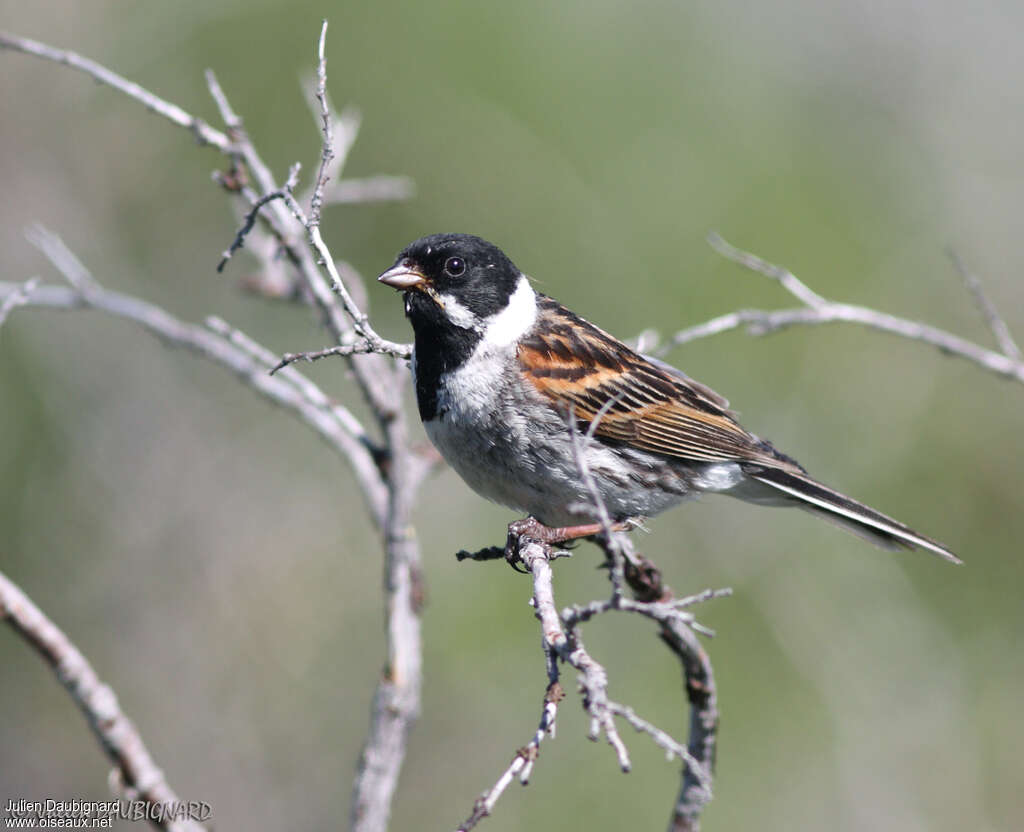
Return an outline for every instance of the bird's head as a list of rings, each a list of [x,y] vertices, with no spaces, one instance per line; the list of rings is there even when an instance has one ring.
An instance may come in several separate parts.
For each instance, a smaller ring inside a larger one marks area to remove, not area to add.
[[[521,335],[531,326],[536,315],[536,297],[527,279],[500,248],[480,238],[466,234],[442,233],[424,237],[405,247],[399,254],[393,266],[378,277],[379,281],[404,293],[406,314],[418,335],[428,330],[452,328],[474,332],[495,342],[510,343]]]

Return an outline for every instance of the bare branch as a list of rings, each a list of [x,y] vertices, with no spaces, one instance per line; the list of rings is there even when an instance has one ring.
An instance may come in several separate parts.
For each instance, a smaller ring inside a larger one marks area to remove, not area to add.
[[[245,238],[253,228],[260,210],[268,203],[276,199],[285,199],[286,195],[292,194],[298,183],[298,177],[301,166],[298,162],[290,168],[288,178],[285,185],[257,199],[246,215],[243,223],[230,247],[224,251],[216,269],[218,273],[222,272],[228,261],[236,251],[242,248]]]
[[[355,204],[379,201],[400,201],[407,200],[415,196],[415,185],[410,177],[378,175],[364,178],[343,179],[325,192],[325,202],[332,204]]]
[[[228,136],[177,106],[157,96],[135,83],[128,80],[99,64],[72,51],[59,49],[31,39],[0,31],[0,49],[9,49],[64,65],[88,74],[96,80],[117,90],[140,102],[149,110],[192,132],[200,142],[213,146],[224,152],[232,152],[232,143]]]
[[[533,574],[534,589],[533,600],[535,614],[541,623],[543,641],[551,651],[580,672],[580,682],[584,692],[584,706],[591,718],[590,739],[597,740],[602,730],[615,751],[620,768],[628,772],[631,767],[628,752],[618,733],[612,714],[608,709],[607,687],[608,677],[604,667],[591,657],[584,647],[578,631],[572,629],[568,634],[555,607],[549,552],[549,547],[532,540],[526,540],[520,548],[521,561]]]
[[[360,110],[347,105],[339,114],[332,105],[325,84],[322,99],[319,92],[320,63],[317,70],[303,86],[307,94],[307,103],[323,134],[324,114],[325,107],[332,128],[330,142],[331,156],[322,172],[324,183],[336,182],[335,186],[328,186],[325,191],[324,202],[329,203],[333,201],[329,195],[331,190],[336,187],[351,151],[359,134],[362,118]],[[304,203],[312,201],[314,187],[299,200]],[[323,64],[325,75],[327,63]]]
[[[0,304],[0,327],[5,322],[8,316],[16,307],[23,306],[29,303],[32,295],[40,283],[39,278],[31,278],[21,284],[16,286],[5,296]]]
[[[618,536],[614,534],[612,521],[598,490],[587,461],[584,444],[591,442],[602,419],[622,398],[621,394],[611,398],[599,409],[590,423],[584,436],[580,438],[575,417],[574,408],[570,407],[567,419],[575,462],[592,502],[591,509],[596,512],[603,534],[611,565],[610,575],[612,586],[611,604],[616,607],[621,600],[625,576],[625,561],[622,548],[618,543]]]
[[[380,347],[362,339],[352,343],[339,345],[315,351],[296,353],[285,353],[271,369],[271,374],[298,361],[313,362],[329,356],[349,356],[362,354],[379,353],[394,355],[401,358],[408,358],[411,354],[411,345],[398,345],[401,349],[391,352],[384,351]]]
[[[684,766],[681,787],[670,818],[669,832],[698,832],[701,811],[711,798],[709,782],[700,776],[701,770],[710,775],[715,763],[719,720],[716,687],[710,659],[693,630],[677,621],[663,623],[660,635],[662,640],[681,662],[684,687],[691,706],[689,736],[687,747],[689,753],[702,767]]]
[[[841,322],[857,324],[880,331],[929,344],[944,354],[966,359],[998,375],[1024,383],[1024,362],[1014,355],[1012,347],[1008,354],[993,351],[953,334],[929,325],[887,314],[865,307],[825,300],[809,289],[789,272],[733,247],[715,235],[711,239],[712,245],[726,257],[761,274],[780,280],[785,288],[806,303],[805,307],[776,310],[742,309],[676,332],[656,354],[663,355],[673,347],[734,329],[745,328],[749,335],[763,336],[795,325],[817,325]]]
[[[351,814],[351,832],[381,832],[387,828],[391,805],[406,751],[408,732],[419,715],[422,681],[422,636],[420,614],[424,595],[421,570],[421,556],[412,523],[412,514],[416,491],[424,464],[411,450],[402,418],[393,418],[386,422],[385,434],[390,456],[386,469],[389,500],[385,530],[385,561],[387,660],[374,695],[370,731],[362,753],[353,787]]]
[[[340,299],[353,324],[354,331],[374,347],[373,352],[397,355],[406,355],[407,346],[384,339],[375,332],[369,322],[368,316],[357,306],[350,293],[346,284],[342,279],[332,256],[322,237],[318,225],[312,223],[294,197],[286,195],[285,200],[300,223],[306,228],[310,244],[318,254],[321,263],[324,267],[330,280],[331,287]]]
[[[361,427],[355,433],[350,413],[331,404],[313,385],[288,366],[272,377],[265,371],[278,362],[269,352],[215,318],[208,322],[214,331],[182,323],[152,304],[112,292],[40,287],[31,295],[32,305],[72,308],[91,307],[134,320],[167,341],[189,347],[229,367],[266,397],[290,407],[347,457],[363,487],[374,521],[383,530],[387,657],[374,699],[371,727],[354,785],[351,827],[358,832],[378,832],[386,828],[391,802],[406,749],[406,736],[420,709],[422,647],[419,618],[423,595],[419,548],[412,525],[412,505],[417,488],[434,463],[430,457],[412,449],[401,409],[402,391],[409,375],[404,367],[381,354],[354,354],[346,357],[382,433],[380,447],[371,442]],[[279,188],[212,72],[207,73],[208,87],[230,134],[223,134],[88,60],[26,40],[8,37],[0,44],[82,68],[196,133],[231,159],[231,170],[214,178],[230,192],[243,198],[248,212],[264,197],[283,189],[285,198],[264,200],[245,234],[266,226],[270,237],[259,237],[259,253],[282,251],[297,273],[296,292],[282,294],[307,298],[322,315],[330,333],[345,345],[361,337],[377,351],[406,356],[407,347],[381,339],[354,298],[360,294],[357,274],[334,261],[315,223],[307,218],[287,188]],[[342,116],[339,143],[354,141],[356,120]],[[323,175],[341,169],[337,150],[323,167]],[[0,283],[2,300],[21,287]]]
[[[957,271],[976,302],[1004,355],[1011,359],[1019,362],[1023,358],[1020,349],[1012,337],[1006,324],[999,314],[995,306],[984,290],[978,277],[971,272],[955,250],[949,249],[949,255]]]
[[[770,263],[751,253],[739,249],[733,246],[713,231],[707,238],[710,245],[721,255],[747,268],[777,281],[791,294],[810,308],[820,308],[827,305],[827,301],[800,281],[788,270]]]
[[[122,781],[142,800],[151,805],[166,807],[166,812],[152,812],[153,826],[172,832],[199,832],[205,828],[193,819],[173,817],[181,802],[150,755],[134,724],[123,712],[112,689],[101,681],[85,657],[56,625],[4,574],[0,572],[0,616],[53,667],[58,678],[83,713],[105,752],[117,767]]]
[[[310,203],[309,226],[319,226],[320,223],[324,189],[329,175],[328,170],[334,155],[333,120],[327,100],[326,89],[326,62],[325,45],[328,22],[324,19],[318,44],[318,54],[316,98],[319,103],[322,122],[323,139],[320,165]]]
[[[365,446],[375,460],[385,454],[384,449],[369,436],[364,427],[349,409],[329,397],[314,383],[296,371],[292,370],[281,375],[296,388],[298,393],[314,405],[330,411],[351,436]],[[276,360],[276,356],[269,350],[256,342],[243,332],[231,326],[217,316],[209,316],[205,322],[207,327],[220,335],[252,357],[264,367],[271,367]],[[272,367],[269,374],[275,372]]]
[[[481,820],[490,815],[501,796],[514,779],[518,778],[522,785],[527,785],[539,752],[539,747],[546,735],[554,738],[558,705],[566,695],[556,677],[549,685],[544,698],[544,704],[539,726],[527,745],[517,750],[510,764],[500,776],[494,786],[479,797],[475,803],[471,814],[458,828],[458,832],[470,832]],[[553,659],[550,664],[555,667]],[[557,668],[554,672],[557,678]]]
[[[402,346],[383,339],[372,330],[367,317],[353,299],[349,286],[356,276],[347,269],[347,282],[342,276],[316,225],[312,225],[295,197],[288,194],[283,201],[275,200],[267,204],[268,211],[261,214],[270,226],[277,240],[298,272],[301,285],[307,289],[315,306],[321,310],[332,335],[343,343],[353,330],[375,346],[373,352],[400,353]],[[381,425],[394,418],[400,407],[399,379],[407,378],[403,367],[400,377],[385,364],[379,355],[349,356],[350,365],[363,393]],[[235,144],[231,158],[241,159],[252,174],[262,195],[278,190],[272,174],[241,127],[241,119],[231,107],[212,71],[207,71],[208,85],[226,123],[234,125]],[[295,237],[300,228],[310,243],[309,247],[296,245]],[[252,205],[258,198],[247,191],[243,191]],[[324,279],[318,263],[326,269],[328,280]]]
[[[328,399],[313,383],[292,369],[290,375],[270,376],[267,371],[275,362],[275,357],[263,348],[259,359],[253,347],[242,349],[207,329],[180,321],[161,308],[134,297],[97,288],[85,293],[72,288],[40,285],[22,305],[69,309],[88,307],[134,321],[166,342],[187,347],[228,368],[264,397],[295,412],[349,462],[362,489],[372,516],[379,527],[383,525],[387,494],[375,458],[376,448],[356,418],[339,406],[329,404]],[[56,235],[47,232],[35,239],[41,250],[59,270],[66,265],[63,260],[66,248]],[[0,283],[0,304],[19,289],[18,284]],[[92,287],[100,286],[90,275],[88,279]]]
[[[38,223],[29,227],[25,233],[29,242],[46,256],[70,285],[84,295],[100,288],[84,265],[64,243],[59,236],[50,231],[44,226]]]

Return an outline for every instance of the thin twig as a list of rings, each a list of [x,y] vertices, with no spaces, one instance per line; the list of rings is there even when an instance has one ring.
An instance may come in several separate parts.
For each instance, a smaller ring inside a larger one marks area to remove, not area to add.
[[[285,353],[270,370],[272,374],[298,361],[313,362],[329,356],[347,356],[385,352],[380,347],[362,339],[349,344],[344,344],[313,351],[294,353]],[[397,357],[408,358],[411,354],[411,345],[398,345],[399,349],[394,352],[386,352]]]
[[[701,770],[710,775],[714,767],[716,756],[719,719],[717,704],[717,692],[710,658],[691,628],[678,621],[663,622],[660,634],[663,642],[681,662],[684,687],[691,706],[689,736],[687,747],[689,754],[700,763],[700,768],[684,765],[681,786],[670,817],[669,832],[699,832],[701,813],[712,796],[706,780],[698,775]]]
[[[719,254],[752,270],[777,281],[792,295],[809,307],[820,308],[828,305],[828,301],[808,287],[787,269],[771,263],[751,253],[737,248],[726,241],[717,233],[713,232],[707,236],[708,242]]]
[[[310,203],[310,213],[308,222],[310,226],[320,226],[324,188],[328,178],[328,169],[334,156],[333,120],[327,100],[326,89],[326,60],[325,45],[328,23],[326,19],[322,23],[321,33],[318,43],[318,53],[316,98],[319,103],[324,139],[322,146],[320,165]]]
[[[412,448],[401,406],[408,373],[400,363],[380,354],[351,355],[346,358],[382,434],[380,453],[372,454],[364,432],[353,438],[332,409],[316,398],[310,401],[306,384],[297,383],[290,367],[271,377],[263,348],[257,349],[236,331],[224,336],[177,321],[163,310],[139,300],[109,292],[82,292],[42,286],[31,296],[34,305],[74,308],[92,307],[136,321],[170,342],[183,344],[235,370],[251,387],[291,408],[341,451],[352,465],[368,503],[373,520],[383,530],[387,658],[374,698],[371,727],[354,785],[351,828],[357,832],[384,830],[406,749],[407,732],[419,713],[422,651],[419,614],[423,596],[419,548],[412,525],[412,508],[417,488],[435,461]],[[298,292],[320,312],[331,334],[343,344],[359,336],[390,354],[407,355],[407,347],[379,338],[356,300],[358,276],[346,267],[342,276],[315,223],[308,223],[293,198],[266,202],[259,216],[271,233],[270,245],[261,239],[261,253],[280,250],[296,271]],[[24,39],[2,36],[1,45],[77,67],[123,91],[213,145],[231,159],[232,171],[218,178],[231,194],[244,198],[248,210],[263,197],[278,190],[274,175],[261,157],[212,72],[207,73],[208,87],[230,133],[226,135],[89,60]],[[0,283],[0,297],[4,298],[17,287]],[[344,139],[350,143],[356,132],[352,128]],[[326,172],[340,168],[337,159]]]
[[[243,247],[245,238],[253,228],[260,210],[271,201],[285,198],[287,194],[292,194],[298,183],[298,178],[301,167],[300,163],[295,163],[290,167],[288,179],[282,187],[264,195],[255,201],[251,209],[246,213],[243,224],[238,231],[230,247],[222,253],[222,257],[216,268],[217,272],[221,273],[229,260],[235,252]]]
[[[113,690],[101,681],[87,659],[58,627],[4,574],[0,572],[0,616],[53,667],[58,678],[83,713],[105,752],[117,767],[121,780],[140,799],[153,806],[165,807],[165,811],[147,813],[154,826],[174,832],[199,832],[206,828],[191,818],[179,818],[174,815],[182,802],[168,784],[163,774],[150,755],[136,727],[121,709]]]
[[[40,283],[40,279],[35,277],[27,280],[23,283],[14,287],[0,302],[0,326],[2,326],[11,312],[17,307],[25,305],[29,303],[32,295]]]
[[[590,739],[597,740],[601,731],[615,751],[621,769],[629,772],[631,765],[628,752],[618,733],[612,714],[607,710],[607,671],[586,651],[578,631],[574,629],[567,632],[555,607],[549,552],[551,548],[527,538],[520,547],[520,558],[533,575],[534,589],[533,598],[535,613],[541,624],[544,643],[563,660],[580,672],[580,681],[584,691],[584,705],[591,718]]]
[[[322,311],[331,335],[343,342],[352,330],[377,346],[381,352],[394,352],[402,346],[384,340],[372,330],[367,317],[355,302],[349,289],[320,234],[318,225],[310,227],[307,216],[293,195],[269,203],[264,214],[277,240],[297,270],[301,284],[307,289],[316,307]],[[400,408],[400,384],[406,377],[404,370],[400,375],[389,368],[380,355],[349,356],[350,365],[362,392],[382,427],[395,418]],[[273,175],[240,125],[241,119],[233,109],[211,70],[207,71],[208,85],[225,121],[238,126],[232,158],[242,160],[251,173],[262,195],[278,190]],[[311,245],[307,247],[296,244],[296,233],[301,230]],[[347,269],[348,280],[355,280],[356,276]],[[327,271],[327,281],[323,276],[318,263]],[[328,136],[323,136],[324,143],[329,143]]]
[[[71,287],[83,294],[87,294],[100,289],[87,268],[67,246],[60,237],[41,224],[37,223],[28,227],[25,232],[26,239],[50,260]]]
[[[117,90],[140,102],[149,110],[158,114],[180,126],[189,129],[202,142],[213,146],[224,152],[232,152],[232,143],[228,136],[212,127],[202,120],[101,65],[72,51],[59,49],[31,39],[0,31],[0,48],[13,50],[64,65],[88,74],[96,80]]]
[[[416,192],[413,180],[408,177],[379,175],[371,177],[344,179],[327,189],[324,196],[325,202],[331,204],[357,204],[384,201],[403,201],[413,198]]]
[[[625,578],[625,562],[622,549],[618,544],[618,538],[612,527],[612,522],[591,471],[586,456],[586,446],[591,443],[602,419],[622,399],[622,393],[611,398],[601,406],[591,421],[585,434],[581,437],[577,429],[574,406],[570,408],[567,419],[575,463],[590,497],[606,541],[611,563],[610,575],[612,587],[611,603],[614,607],[621,600]]]
[[[371,438],[364,427],[348,408],[328,396],[313,382],[293,369],[281,374],[307,400],[314,405],[330,411],[351,436],[363,444],[375,459],[381,459],[386,455],[383,447]],[[223,337],[252,357],[264,367],[272,368],[268,372],[273,375],[277,358],[270,350],[256,342],[248,335],[216,316],[209,316],[205,322],[207,327]]]
[[[374,352],[396,355],[404,355],[407,346],[384,339],[375,332],[370,324],[368,316],[356,305],[345,283],[342,279],[320,232],[319,226],[312,223],[295,198],[285,194],[285,201],[301,224],[306,228],[309,241],[316,252],[330,280],[331,287],[340,299],[352,322],[354,331],[375,347]]]
[[[365,430],[350,413],[339,419],[337,411],[326,405],[328,400],[325,394],[311,395],[316,386],[306,379],[296,383],[297,373],[282,378],[272,377],[266,372],[272,364],[254,360],[252,350],[243,350],[211,331],[176,319],[161,308],[134,297],[102,289],[92,276],[88,275],[89,284],[95,288],[86,293],[70,288],[39,285],[23,305],[69,309],[88,307],[134,321],[167,342],[187,347],[228,368],[263,396],[294,411],[349,462],[364,492],[371,514],[379,525],[383,523],[387,497]],[[64,276],[67,249],[54,233],[38,234],[34,242]],[[0,283],[0,303],[19,289],[18,284]]]
[[[1024,383],[1024,361],[1014,354],[1013,346],[1007,354],[987,349],[977,344],[933,326],[887,314],[865,307],[829,301],[814,293],[788,271],[732,246],[714,234],[710,239],[712,246],[724,256],[754,271],[780,281],[789,292],[806,304],[804,307],[776,310],[741,309],[676,332],[656,354],[663,355],[673,347],[731,330],[745,328],[749,335],[762,336],[796,325],[817,325],[841,322],[858,324],[869,328],[929,344],[944,354],[966,359],[998,375]]]
[[[480,796],[474,804],[472,813],[458,828],[458,832],[469,832],[483,819],[491,814],[501,796],[514,779],[519,779],[522,785],[527,785],[542,742],[545,737],[555,735],[558,704],[566,696],[557,678],[549,684],[545,694],[543,710],[538,728],[527,745],[517,750],[510,764],[502,773],[492,788]]]
[[[711,665],[693,631],[714,634],[697,622],[688,608],[702,602],[732,594],[730,589],[709,590],[676,600],[655,566],[634,550],[627,535],[607,531],[595,539],[611,562],[613,546],[619,547],[626,567],[625,579],[639,599],[624,598],[614,592],[611,598],[568,607],[560,613],[555,609],[551,563],[558,555],[551,547],[530,537],[528,531],[516,532],[512,523],[506,548],[491,547],[474,554],[459,552],[457,559],[491,560],[506,556],[511,549],[534,578],[532,602],[541,627],[549,684],[558,680],[556,659],[568,663],[578,671],[584,706],[590,718],[590,738],[596,740],[603,732],[614,749],[622,771],[630,770],[629,753],[616,728],[615,717],[622,718],[684,764],[680,792],[672,811],[672,829],[697,831],[701,809],[711,798],[712,771],[718,722]],[[659,623],[661,639],[680,660],[691,710],[690,735],[686,746],[635,713],[631,707],[608,699],[608,672],[585,650],[580,627],[595,616],[614,611],[639,614]],[[538,753],[539,740],[519,751],[492,788],[479,797],[460,830],[469,830],[492,812],[499,798],[518,772],[530,772]],[[596,487],[591,490],[591,509],[600,513],[604,504]],[[580,435],[573,433],[578,465],[582,454]],[[585,477],[587,469],[584,461],[580,475]]]
[[[1021,350],[1014,340],[1005,322],[1000,316],[995,306],[984,290],[978,277],[971,272],[955,250],[949,249],[949,255],[955,268],[977,304],[1004,355],[1011,359],[1019,362],[1022,358]]]

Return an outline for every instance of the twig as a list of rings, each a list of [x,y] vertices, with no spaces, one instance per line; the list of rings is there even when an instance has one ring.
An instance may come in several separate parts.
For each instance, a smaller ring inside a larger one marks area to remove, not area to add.
[[[1022,357],[1020,349],[1014,340],[1005,322],[1000,316],[995,306],[984,290],[978,277],[971,272],[955,250],[950,249],[948,253],[957,271],[976,302],[996,340],[997,344],[1005,355],[1012,360],[1020,361]]]
[[[122,781],[147,804],[164,807],[166,812],[155,811],[149,814],[154,826],[174,832],[199,832],[206,828],[190,818],[175,818],[176,809],[183,804],[170,786],[150,755],[134,724],[123,712],[112,689],[101,681],[85,657],[59,628],[4,574],[0,572],[0,616],[53,667],[57,677],[86,717],[90,727],[108,756],[117,767]]]
[[[709,590],[675,600],[652,564],[634,551],[626,535],[605,532],[597,540],[611,562],[611,546],[618,546],[628,567],[624,577],[636,593],[652,600],[632,600],[613,593],[611,598],[556,610],[553,591],[551,561],[560,554],[524,533],[516,539],[511,526],[507,547],[491,547],[474,554],[459,552],[457,559],[491,560],[503,557],[511,546],[533,577],[532,603],[539,618],[550,686],[558,681],[557,661],[565,661],[578,671],[584,706],[591,719],[590,738],[595,740],[604,732],[623,771],[630,770],[629,753],[616,728],[615,717],[623,718],[638,731],[648,734],[657,745],[684,762],[681,790],[672,813],[674,828],[697,830],[700,810],[711,798],[711,776],[717,727],[717,715],[710,664],[693,631],[707,632],[687,609],[698,603],[731,594],[731,589]],[[660,624],[662,639],[681,661],[689,699],[692,705],[690,737],[687,747],[636,713],[631,707],[611,700],[607,695],[608,677],[604,667],[591,656],[583,644],[580,627],[594,616],[613,611],[642,614]],[[466,832],[491,813],[500,797],[517,774],[525,778],[537,758],[544,728],[554,722],[554,710],[546,710],[532,742],[518,751],[492,787],[478,798],[469,817],[458,830]],[[591,495],[597,512],[604,506],[595,487]],[[577,459],[583,455],[577,446]]]
[[[310,203],[310,213],[308,222],[310,226],[320,226],[324,188],[328,178],[328,169],[334,156],[333,121],[326,95],[326,62],[325,45],[328,23],[326,19],[322,23],[321,33],[318,43],[318,53],[316,98],[319,103],[324,139],[322,146],[320,166],[316,179]]]
[[[357,306],[340,274],[327,246],[323,239],[318,225],[313,224],[294,197],[286,194],[284,200],[291,209],[293,214],[306,229],[310,244],[318,254],[320,262],[324,267],[330,280],[331,287],[341,301],[352,322],[355,332],[375,348],[371,351],[394,355],[406,355],[408,348],[404,345],[384,339],[375,332],[370,324],[368,316]]]
[[[88,294],[100,288],[86,267],[66,245],[60,237],[41,224],[37,223],[26,228],[25,235],[27,240],[50,260],[71,287],[83,294]]]
[[[309,225],[307,216],[293,196],[267,203],[268,211],[263,214],[284,251],[297,270],[300,282],[308,291],[316,307],[322,311],[328,328],[333,336],[343,342],[353,329],[384,352],[394,352],[401,346],[385,340],[372,331],[367,317],[355,302],[349,289],[320,234],[319,227]],[[399,413],[401,399],[400,387],[406,376],[403,367],[400,375],[389,368],[380,356],[349,357],[353,372],[362,392],[382,427]],[[231,154],[233,159],[241,159],[250,171],[262,195],[277,191],[273,175],[241,126],[241,119],[233,109],[212,71],[207,71],[207,80],[210,91],[226,123],[233,125],[236,141]],[[297,245],[295,238],[300,228],[311,247]],[[328,279],[323,278],[318,262],[326,268]],[[251,204],[258,198],[244,191]],[[357,278],[350,270],[346,270],[349,281]]]
[[[30,302],[31,297],[33,293],[40,284],[39,278],[31,278],[21,284],[16,286],[4,296],[0,305],[0,326],[2,326],[10,313],[17,307],[25,305]]]
[[[356,204],[380,201],[400,201],[407,200],[415,196],[415,185],[410,177],[381,175],[372,177],[344,179],[327,189],[324,198],[328,204]]]
[[[721,255],[751,270],[778,281],[789,293],[811,308],[821,308],[828,305],[828,301],[808,287],[787,269],[768,262],[753,254],[737,248],[726,241],[718,233],[712,232],[707,237],[708,243]]]
[[[533,599],[535,614],[541,623],[543,640],[549,650],[581,673],[580,682],[584,692],[584,706],[591,718],[590,739],[597,740],[602,730],[615,751],[620,768],[625,772],[630,770],[631,764],[628,752],[618,733],[613,717],[607,706],[608,677],[604,667],[591,657],[584,647],[578,629],[574,628],[567,632],[555,607],[549,551],[549,547],[532,540],[525,540],[520,548],[520,558],[533,575],[534,590]]]
[[[179,322],[161,309],[134,298],[109,292],[82,292],[42,286],[32,296],[33,304],[71,308],[92,307],[134,320],[172,343],[181,343],[229,367],[264,395],[293,409],[346,457],[355,471],[376,524],[383,530],[387,655],[384,671],[374,698],[371,727],[354,785],[352,828],[358,832],[385,830],[392,798],[405,753],[407,732],[419,713],[422,651],[419,615],[423,597],[419,548],[412,525],[412,505],[417,488],[435,462],[412,448],[401,409],[403,389],[408,377],[405,367],[381,354],[350,355],[347,360],[382,434],[379,454],[372,453],[364,431],[353,437],[331,407],[308,397],[310,382],[296,383],[291,367],[272,377],[265,372],[272,364],[254,358],[260,352],[235,333],[228,340],[214,332]],[[373,344],[376,350],[404,356],[407,347],[379,338],[353,297],[358,277],[348,268],[342,276],[315,223],[310,224],[293,198],[266,202],[260,216],[297,274],[300,290],[322,314],[330,333],[342,343],[355,336]],[[279,190],[272,172],[262,159],[212,72],[206,73],[210,93],[229,130],[230,137],[87,59],[22,38],[4,35],[0,45],[80,68],[188,129],[231,159],[232,173],[220,179],[230,192],[245,199],[248,211],[260,198]],[[3,298],[16,287],[0,284]]]
[[[1024,362],[1014,352],[1015,344],[1006,354],[990,350],[953,334],[929,325],[887,314],[865,307],[825,300],[809,289],[789,272],[733,247],[714,234],[710,239],[712,246],[724,256],[754,271],[780,281],[789,292],[806,304],[804,307],[776,310],[741,309],[675,333],[666,345],[656,352],[661,356],[673,347],[731,330],[743,328],[751,335],[762,336],[796,325],[816,325],[840,322],[852,323],[932,345],[943,353],[968,360],[998,375],[1024,383]]]
[[[349,344],[343,344],[315,351],[295,353],[285,353],[270,370],[272,374],[298,361],[314,362],[329,356],[348,356],[381,352],[380,348],[363,339]],[[407,359],[411,353],[411,345],[398,345],[400,349],[388,354]]]
[[[221,273],[229,260],[237,250],[242,248],[245,238],[253,228],[260,210],[271,201],[278,199],[285,199],[286,195],[292,194],[298,182],[298,177],[301,167],[300,163],[294,163],[290,169],[288,178],[284,186],[260,197],[246,214],[244,221],[230,247],[222,253],[222,258],[216,268],[217,272]]]
[[[585,449],[587,444],[591,442],[602,419],[622,398],[621,394],[611,398],[601,406],[588,426],[585,435],[581,438],[577,429],[574,407],[570,407],[567,419],[575,463],[591,499],[593,508],[601,525],[611,566],[610,575],[612,586],[611,604],[616,606],[621,599],[625,580],[625,561],[622,548],[618,544],[618,536],[613,532],[611,519],[598,490],[587,461]]]
[[[312,404],[331,412],[348,433],[366,447],[375,460],[385,456],[384,448],[371,438],[364,427],[349,409],[327,396],[318,386],[295,370],[290,370],[282,374],[302,396]],[[222,319],[216,316],[209,316],[205,322],[206,326],[255,359],[261,366],[273,368],[276,356],[269,350],[256,342],[242,331],[229,325]]]
[[[663,642],[681,662],[684,687],[691,706],[689,736],[687,747],[689,753],[702,767],[684,766],[681,786],[670,819],[669,832],[699,832],[701,812],[712,796],[707,782],[698,775],[701,770],[709,774],[715,765],[719,721],[716,686],[710,659],[692,629],[677,621],[668,621],[662,625],[660,635]]]
[[[527,785],[535,762],[539,754],[539,747],[546,735],[554,738],[558,705],[565,696],[565,692],[557,681],[557,667],[554,671],[556,678],[550,682],[544,697],[544,704],[539,725],[533,736],[527,745],[517,750],[510,764],[499,777],[494,786],[478,798],[469,817],[458,828],[458,832],[469,832],[483,819],[491,814],[501,796],[514,779],[518,778],[522,785]],[[553,660],[549,663],[554,666]]]
[[[271,377],[266,371],[272,364],[254,360],[253,349],[241,349],[219,335],[204,328],[180,321],[161,308],[134,297],[97,288],[86,294],[72,288],[40,285],[22,305],[68,309],[88,307],[134,321],[166,342],[190,348],[232,371],[263,396],[295,412],[348,461],[364,493],[371,515],[379,525],[383,525],[387,499],[386,487],[381,478],[372,448],[364,429],[350,412],[340,419],[338,410],[329,406],[327,397],[310,382],[293,370],[291,376]],[[60,271],[66,264],[63,258],[66,248],[57,236],[48,232],[35,240],[41,250]],[[0,304],[19,289],[18,284],[0,283]],[[98,283],[89,275],[90,284],[98,288]]]
[[[157,96],[135,83],[130,81],[101,65],[72,51],[59,49],[31,39],[0,31],[0,48],[13,50],[64,65],[88,74],[96,80],[117,90],[140,102],[149,110],[160,115],[178,125],[187,128],[203,143],[214,146],[223,152],[232,152],[232,143],[228,136],[212,127],[202,120],[189,114],[181,108]]]

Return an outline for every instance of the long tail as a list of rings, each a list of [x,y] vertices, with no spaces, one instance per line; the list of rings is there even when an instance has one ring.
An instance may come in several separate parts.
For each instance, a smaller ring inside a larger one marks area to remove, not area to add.
[[[905,525],[824,485],[805,475],[757,464],[747,464],[742,467],[748,477],[787,495],[801,507],[883,548],[890,549],[908,549],[923,548],[954,564],[962,564],[961,560],[944,545],[911,529]]]

